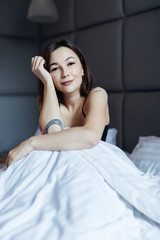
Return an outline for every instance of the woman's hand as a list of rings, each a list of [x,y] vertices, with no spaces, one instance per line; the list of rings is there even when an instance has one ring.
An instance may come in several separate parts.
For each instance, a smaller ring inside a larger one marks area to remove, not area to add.
[[[32,72],[41,80],[44,85],[49,81],[51,81],[52,83],[52,78],[50,74],[44,67],[45,61],[43,57],[39,56],[36,56],[32,58],[31,63]]]
[[[9,151],[9,153],[6,160],[6,165],[7,167],[11,164],[21,159],[29,154],[33,149],[31,145],[31,141],[32,140],[28,139],[26,140],[16,147]]]

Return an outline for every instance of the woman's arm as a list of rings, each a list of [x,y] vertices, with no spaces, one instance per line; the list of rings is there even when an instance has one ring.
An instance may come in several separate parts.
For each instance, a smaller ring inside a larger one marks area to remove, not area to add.
[[[31,145],[34,150],[72,150],[89,148],[95,146],[100,141],[105,125],[109,124],[108,101],[108,97],[106,91],[101,88],[94,88],[90,93],[88,97],[85,106],[86,116],[83,127],[75,127],[53,134],[36,136],[31,138]]]
[[[43,101],[42,107],[40,112],[39,121],[39,126],[40,130],[44,133],[46,133],[46,126],[49,121],[53,119],[60,119],[62,123],[62,117],[60,111],[59,105],[55,88],[52,78],[50,74],[44,67],[45,61],[42,57],[38,56],[37,56],[33,58],[32,59],[32,64],[31,62],[32,67],[32,71],[42,82],[44,86]],[[54,124],[48,129],[48,133],[56,132],[61,130],[60,126]]]
[[[17,147],[10,152],[7,161],[7,165],[20,159],[28,154],[34,150],[55,150],[59,151],[64,150],[64,151],[90,148],[96,145],[100,141],[105,125],[109,124],[108,101],[107,93],[104,89],[100,88],[94,88],[90,93],[88,97],[85,105],[85,109],[86,117],[83,126],[70,128],[65,130],[54,133],[49,134],[45,134],[38,136],[34,136],[30,138],[22,143]]]

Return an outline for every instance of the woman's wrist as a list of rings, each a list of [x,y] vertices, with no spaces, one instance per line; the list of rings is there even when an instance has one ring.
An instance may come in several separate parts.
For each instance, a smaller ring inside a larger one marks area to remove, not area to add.
[[[43,83],[45,87],[54,85],[53,82],[52,78],[50,77],[49,77],[43,81]]]
[[[30,137],[28,141],[29,146],[31,149],[31,151],[36,150],[36,146],[35,142],[37,142],[35,140],[36,136],[32,136],[34,137]]]

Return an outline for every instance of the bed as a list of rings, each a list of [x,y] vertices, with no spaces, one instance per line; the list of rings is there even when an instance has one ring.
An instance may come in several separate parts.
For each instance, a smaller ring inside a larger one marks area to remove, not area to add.
[[[152,184],[159,180],[160,170],[160,110],[159,106],[160,100],[160,70],[159,66],[160,58],[160,34],[159,30],[160,16],[160,1],[132,1],[128,0],[120,1],[94,1],[94,7],[90,15],[93,0],[71,1],[57,1],[59,8],[62,22],[37,26],[41,29],[41,51],[50,42],[63,38],[67,38],[75,42],[85,54],[95,80],[95,86],[101,86],[108,92],[110,119],[109,131],[106,140],[112,150],[110,154],[114,157],[114,152],[118,152],[122,159],[114,167],[109,160],[107,165],[111,172],[104,168],[99,169],[95,161],[91,161],[96,154],[87,153],[90,157],[87,162],[84,155],[88,150],[80,152],[76,158],[73,151],[64,158],[63,154],[47,152],[47,158],[43,159],[44,153],[35,152],[25,160],[21,161],[18,167],[12,166],[8,172],[1,180],[1,198],[5,191],[5,187],[11,186],[10,191],[6,193],[5,201],[1,201],[0,240],[27,240],[34,236],[34,240],[118,240],[159,240],[160,233],[159,218],[159,189],[153,188]],[[17,62],[21,71],[14,71],[14,85],[12,70],[6,76],[6,71],[0,71],[2,83],[0,90],[0,107],[3,111],[0,120],[1,131],[0,138],[0,147],[1,169],[4,168],[4,164],[8,151],[26,138],[34,134],[38,123],[38,111],[36,101],[37,88],[35,80],[30,72],[30,68],[23,68],[30,64],[30,59],[33,54],[39,54],[36,32],[36,25],[31,27],[24,19],[24,25],[28,27],[27,35],[16,25],[5,30],[1,39],[2,53],[3,57],[1,62],[2,70],[6,70],[6,64],[3,60],[7,58],[7,63],[17,70]],[[73,159],[74,156],[78,165],[78,159],[86,164],[78,167],[85,173],[87,167],[94,172],[93,182],[89,181],[84,175],[74,178],[74,161],[70,162],[73,168],[67,165],[67,159]],[[154,191],[156,197],[148,199],[147,194],[142,187],[141,196],[138,195],[139,179],[140,174],[147,179],[153,179],[149,189],[151,196]],[[115,185],[119,168],[123,174],[119,185]],[[83,194],[89,191],[95,183],[97,194],[92,191],[90,196]],[[126,163],[130,166],[137,165],[137,170],[129,173]],[[94,219],[88,219],[85,211],[94,212]],[[56,164],[57,157],[65,162],[65,167]],[[102,197],[103,205],[96,204],[98,196]],[[19,16],[19,12],[13,16],[13,24],[19,22],[15,17]],[[36,161],[32,164],[35,154],[40,160],[40,165]],[[100,222],[106,216],[112,216],[112,219]],[[17,58],[11,63],[10,52]],[[59,185],[54,185],[56,177],[61,180]],[[56,188],[61,189],[57,196],[51,194],[56,192]],[[15,177],[12,183],[9,179],[13,173]],[[23,177],[22,185],[15,187]],[[55,174],[49,170],[56,166]],[[38,187],[34,194],[34,181]],[[125,191],[127,181],[130,189]],[[80,197],[77,192],[78,188],[82,192]],[[11,29],[17,29],[17,33],[12,33]],[[42,172],[43,177],[35,179]],[[145,207],[140,201],[145,199]],[[132,194],[126,195],[132,188]],[[105,143],[96,148],[103,148]],[[2,52],[5,48],[11,51]],[[131,182],[129,178],[134,175]],[[67,175],[67,169],[71,175]],[[50,206],[53,199],[53,207]],[[32,214],[35,218],[29,218]],[[97,225],[95,229],[92,224]],[[123,149],[123,154],[119,149]],[[116,188],[116,193],[112,190]],[[66,216],[62,220],[61,216]]]
[[[158,174],[159,176],[160,172],[160,137],[154,136],[140,136],[137,143],[131,152],[124,151],[125,153],[128,157],[136,166],[138,168],[142,171],[147,172],[149,172],[155,175]],[[117,145],[117,138],[118,130],[115,128],[109,128],[108,133],[106,138],[106,142],[111,143],[109,144]],[[5,162],[7,157],[7,153],[0,155],[0,168],[4,168],[5,166]],[[40,131],[38,127],[35,132],[35,136],[40,134]]]
[[[111,240],[120,239],[159,240],[160,232],[160,198],[159,189],[160,183],[159,160],[159,147],[160,139],[154,136],[148,137],[141,137],[137,145],[131,154],[123,151],[115,145],[117,129],[109,129],[109,133],[105,143],[102,141],[94,147],[90,149],[69,151],[33,151],[26,157],[11,165],[6,172],[5,167],[0,170],[0,181],[1,185],[0,196],[0,238],[4,240],[17,240],[33,238],[36,240],[52,239],[59,240],[105,240],[106,238]],[[136,168],[135,163],[141,170]]]

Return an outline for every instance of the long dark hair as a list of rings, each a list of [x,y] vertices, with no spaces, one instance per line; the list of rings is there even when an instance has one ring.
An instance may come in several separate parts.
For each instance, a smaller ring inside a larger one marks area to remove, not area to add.
[[[86,97],[90,91],[93,87],[93,80],[92,75],[84,57],[82,53],[79,48],[78,48],[71,42],[67,40],[62,40],[51,44],[46,47],[43,53],[43,58],[44,58],[46,62],[45,67],[47,71],[49,71],[50,57],[51,53],[55,50],[61,47],[65,47],[69,48],[76,53],[76,54],[79,58],[80,62],[81,62],[84,73],[84,75],[82,78],[82,83],[80,89],[80,95]],[[43,94],[44,88],[43,84],[39,79],[38,88],[38,95],[37,100],[39,108],[41,108],[43,101]],[[63,93],[59,91],[56,88],[56,91],[59,103],[63,103]]]

